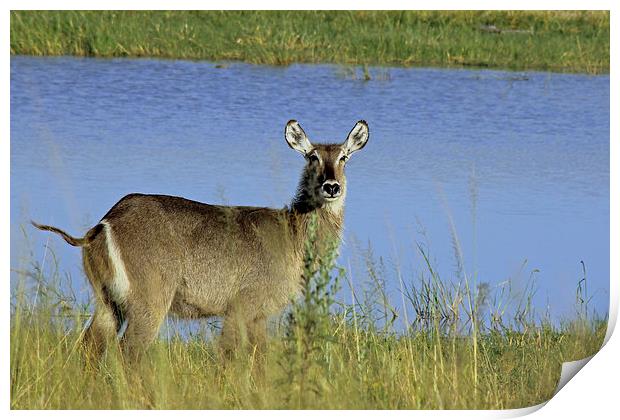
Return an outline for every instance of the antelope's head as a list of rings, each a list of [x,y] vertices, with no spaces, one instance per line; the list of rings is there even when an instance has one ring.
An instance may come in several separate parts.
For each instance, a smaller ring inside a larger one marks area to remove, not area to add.
[[[346,194],[346,187],[345,166],[351,155],[365,146],[369,137],[369,130],[366,121],[359,121],[353,128],[343,143],[339,144],[312,144],[306,134],[297,121],[292,120],[287,123],[285,130],[285,138],[289,146],[303,155],[307,161],[303,172],[296,200],[297,205],[307,209],[320,208],[325,207],[336,212],[341,212]]]

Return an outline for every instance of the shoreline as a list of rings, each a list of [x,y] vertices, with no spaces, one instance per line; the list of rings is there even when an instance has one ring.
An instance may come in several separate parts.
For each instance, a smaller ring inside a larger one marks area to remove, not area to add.
[[[67,11],[11,11],[10,55],[174,59],[197,61],[230,62],[283,66],[294,64],[329,64],[355,67],[452,68],[597,74],[609,74],[609,12],[446,11],[366,12],[361,11],[323,12],[260,12],[122,11],[87,12]]]
[[[520,75],[550,75],[567,76],[610,77],[610,72],[600,73],[574,72],[534,69],[521,69],[467,66],[441,66],[419,65],[414,66],[384,65],[355,65],[327,62],[296,62],[284,65],[279,65],[264,63],[255,63],[244,61],[230,61],[203,59],[175,58],[174,57],[122,56],[107,57],[97,56],[53,55],[43,55],[39,56],[23,54],[11,54],[10,59],[17,58],[50,59],[119,60],[119,61],[128,60],[162,62],[173,62],[177,61],[185,63],[200,64],[218,70],[225,70],[230,67],[241,65],[264,67],[279,69],[295,66],[316,66],[329,67],[335,70],[341,69],[346,72],[340,76],[344,79],[364,81],[391,81],[390,70],[447,71],[486,72],[499,75],[503,74],[507,75],[507,80],[513,79],[508,75],[514,75],[514,81],[521,81]],[[362,73],[367,70],[371,71],[371,78],[364,80]],[[373,71],[378,71],[377,77],[372,76]],[[383,77],[387,74],[387,78]]]

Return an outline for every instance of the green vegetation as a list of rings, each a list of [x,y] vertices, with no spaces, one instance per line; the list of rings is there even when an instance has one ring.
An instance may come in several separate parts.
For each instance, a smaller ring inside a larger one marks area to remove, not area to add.
[[[550,398],[559,379],[561,362],[590,356],[600,349],[607,323],[588,316],[585,278],[577,286],[575,319],[558,327],[536,314],[531,305],[535,282],[531,276],[523,293],[514,297],[507,283],[490,293],[489,285],[477,285],[461,271],[453,283],[444,281],[430,264],[427,250],[420,244],[419,251],[426,267],[416,280],[406,285],[398,267],[395,274],[403,286],[401,310],[396,310],[385,289],[387,269],[370,251],[364,253],[365,281],[358,281],[350,299],[340,297],[339,284],[352,281],[350,274],[335,266],[333,253],[315,265],[311,247],[307,247],[304,294],[275,325],[264,356],[242,352],[225,364],[213,333],[218,327],[203,321],[200,331],[189,332],[175,325],[166,329],[150,350],[137,374],[125,374],[118,351],[109,352],[97,371],[86,370],[79,343],[81,329],[89,314],[78,306],[74,297],[60,292],[61,277],[53,263],[51,274],[45,274],[39,265],[23,273],[11,303],[11,409],[163,408],[170,409],[282,408],[387,409],[517,408],[538,404]],[[395,327],[398,318],[405,320],[406,329]]]
[[[469,66],[525,70],[542,70],[568,72],[608,73],[610,64],[610,12],[570,11],[398,11],[391,12],[369,11],[211,11],[11,11],[11,54],[36,55],[67,55],[105,57],[146,57],[217,60],[234,60],[273,65],[287,65],[291,63],[334,63],[350,65],[438,66]]]

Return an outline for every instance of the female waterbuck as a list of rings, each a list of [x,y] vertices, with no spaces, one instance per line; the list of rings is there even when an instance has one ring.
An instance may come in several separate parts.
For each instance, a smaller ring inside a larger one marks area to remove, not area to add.
[[[267,316],[282,310],[301,289],[305,242],[310,218],[316,220],[317,238],[334,241],[340,239],[343,220],[343,206],[346,193],[345,164],[351,154],[364,147],[370,135],[366,121],[359,121],[342,144],[312,144],[299,124],[293,120],[286,124],[285,138],[289,146],[304,155],[306,161],[296,195],[289,206],[282,209],[209,205],[178,197],[159,195],[131,194],[123,198],[82,238],[75,238],[57,228],[33,223],[37,228],[58,233],[71,245],[82,247],[83,265],[96,297],[94,316],[84,335],[84,342],[92,356],[99,357],[120,331],[123,322],[128,322],[120,344],[127,361],[136,361],[155,337],[166,315],[172,313],[185,318],[225,316],[222,337],[225,348],[233,349],[242,334],[254,345],[262,345],[265,337]]]

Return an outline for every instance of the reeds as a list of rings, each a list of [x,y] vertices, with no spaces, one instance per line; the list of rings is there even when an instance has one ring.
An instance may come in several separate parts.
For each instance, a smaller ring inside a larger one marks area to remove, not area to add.
[[[93,57],[142,57],[192,59],[219,61],[238,60],[256,64],[285,65],[293,63],[331,63],[362,66],[362,81],[373,77],[367,66],[483,67],[522,70],[542,70],[564,72],[609,73],[610,56],[610,27],[609,12],[581,11],[11,11],[10,54],[46,56],[70,55]]]

